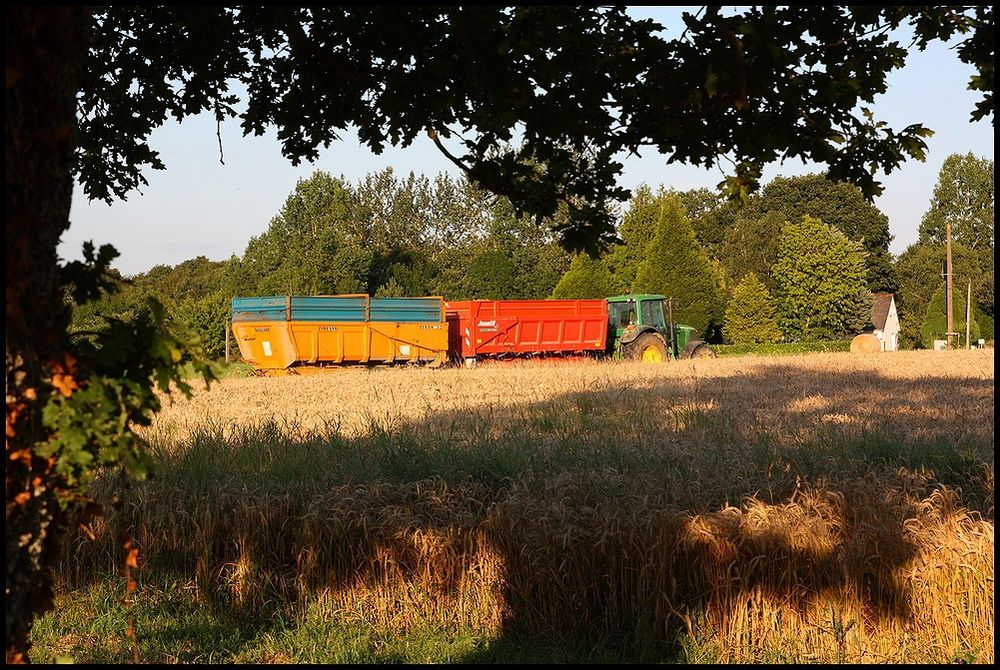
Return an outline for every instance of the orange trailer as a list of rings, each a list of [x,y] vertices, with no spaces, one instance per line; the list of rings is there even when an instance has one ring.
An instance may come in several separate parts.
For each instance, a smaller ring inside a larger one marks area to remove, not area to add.
[[[376,298],[365,295],[340,295],[336,296],[289,296],[234,298],[232,302],[232,327],[243,358],[259,370],[280,370],[296,366],[321,366],[333,364],[415,362],[439,364],[445,361],[448,348],[448,333],[442,297],[401,298]]]

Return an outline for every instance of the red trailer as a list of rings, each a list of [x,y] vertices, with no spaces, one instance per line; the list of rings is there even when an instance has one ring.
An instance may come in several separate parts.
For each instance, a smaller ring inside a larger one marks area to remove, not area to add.
[[[446,302],[445,307],[449,328],[449,352],[452,357],[473,361],[478,357],[488,357],[577,353],[606,351],[608,332],[607,302],[602,299],[592,300],[483,300]]]

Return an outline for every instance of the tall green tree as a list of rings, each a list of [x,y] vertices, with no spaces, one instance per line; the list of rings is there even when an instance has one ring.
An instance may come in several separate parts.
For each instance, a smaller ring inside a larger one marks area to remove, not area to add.
[[[494,249],[489,249],[472,258],[468,264],[466,271],[466,283],[467,289],[472,295],[482,299],[507,299],[518,292],[518,280],[512,260],[501,251]]]
[[[654,235],[639,266],[635,282],[634,292],[661,294],[676,299],[674,315],[677,320],[694,327],[707,338],[717,331],[722,321],[721,298],[715,276],[708,257],[698,243],[691,225],[684,216],[682,202],[674,195],[664,195],[660,200],[660,210],[654,226]]]
[[[350,185],[322,171],[316,171],[309,178],[299,180],[278,214],[272,218],[266,232],[250,240],[242,261],[243,272],[249,275],[260,293],[310,295],[333,293],[343,277],[332,274],[329,262],[340,246],[354,241],[347,230],[355,209],[355,199]],[[361,283],[366,283],[366,276]]]
[[[767,288],[753,272],[748,272],[734,288],[725,313],[725,324],[723,330],[726,339],[734,344],[776,342],[783,336],[778,326],[776,305]]]
[[[618,230],[621,243],[613,247],[607,257],[606,262],[614,281],[614,293],[625,293],[633,291],[636,281],[637,274],[655,234],[656,223],[660,214],[663,193],[655,194],[647,185],[642,184],[635,190]]]
[[[808,215],[800,222],[787,224],[781,233],[778,258],[774,270],[779,311],[779,326],[786,336],[795,339],[835,339],[859,333],[867,325],[871,307],[871,294],[867,287],[864,249],[861,244],[848,239],[844,233]]]
[[[390,166],[377,172],[367,174],[353,189],[354,209],[343,229],[362,245],[382,253],[401,247],[417,247],[423,244],[430,226],[432,188],[428,177],[411,173],[401,179]]]
[[[566,249],[599,252],[615,235],[611,202],[625,200],[617,154],[649,146],[677,161],[711,165],[725,155],[736,165],[724,188],[735,197],[754,189],[765,164],[778,158],[807,158],[830,165],[834,177],[852,180],[870,197],[881,189],[873,175],[894,170],[906,157],[923,157],[927,129],[917,124],[894,132],[864,113],[864,106],[885,90],[888,75],[903,64],[907,48],[887,35],[896,26],[912,26],[918,47],[961,34],[957,57],[978,69],[969,86],[982,94],[972,118],[993,115],[993,7],[713,7],[687,16],[684,35],[669,39],[656,22],[632,20],[622,7],[378,7],[140,6],[88,7],[10,6],[6,15],[7,175],[6,202],[7,488],[7,660],[23,660],[34,615],[51,600],[51,570],[68,517],[54,512],[72,489],[38,450],[53,437],[53,422],[42,422],[42,410],[63,394],[87,396],[95,354],[70,340],[64,295],[70,281],[85,288],[95,285],[113,253],[92,253],[82,265],[60,267],[55,247],[68,226],[74,172],[90,198],[122,197],[145,181],[144,169],[165,167],[147,139],[167,119],[207,112],[219,119],[239,116],[246,134],[275,130],[290,161],[310,160],[351,126],[376,153],[389,144],[405,146],[424,133],[479,185],[509,197],[516,210],[543,219],[570,202],[568,224],[558,231]],[[128,381],[145,404],[149,376]],[[163,371],[155,362],[118,373]],[[243,100],[229,88],[233,80],[242,82]],[[515,127],[524,141],[510,145]]]
[[[993,255],[995,222],[994,215],[994,161],[970,152],[964,155],[951,153],[943,162],[928,211],[922,216],[919,238],[921,242],[943,243],[946,238],[947,223],[951,223],[953,240],[971,249]]]
[[[599,258],[595,259],[586,254],[578,254],[574,256],[568,271],[561,278],[552,293],[552,298],[563,299],[592,299],[603,298],[616,294],[616,290],[613,278],[604,260]]]

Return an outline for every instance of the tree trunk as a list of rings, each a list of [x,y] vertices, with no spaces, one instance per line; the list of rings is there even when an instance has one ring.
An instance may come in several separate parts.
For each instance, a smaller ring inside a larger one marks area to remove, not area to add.
[[[73,511],[60,506],[61,481],[53,470],[53,461],[36,455],[34,446],[47,438],[39,412],[53,392],[68,394],[76,388],[75,369],[66,334],[68,315],[60,287],[56,247],[62,233],[68,228],[73,179],[71,174],[76,94],[81,87],[91,12],[83,7],[19,7],[6,8],[6,442],[6,662],[26,662],[32,624],[36,615],[52,607],[52,568],[58,559],[67,517]]]

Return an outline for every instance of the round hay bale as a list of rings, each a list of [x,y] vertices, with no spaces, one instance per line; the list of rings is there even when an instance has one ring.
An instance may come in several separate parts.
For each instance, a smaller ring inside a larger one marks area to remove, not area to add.
[[[856,335],[852,340],[850,346],[850,351],[856,353],[876,353],[882,351],[881,341],[873,334],[869,333]]]

